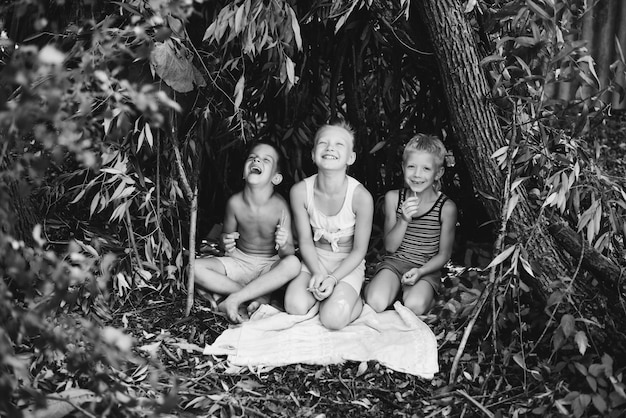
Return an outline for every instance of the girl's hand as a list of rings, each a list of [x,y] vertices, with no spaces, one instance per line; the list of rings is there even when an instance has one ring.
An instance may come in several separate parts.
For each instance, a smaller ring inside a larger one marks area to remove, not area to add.
[[[321,301],[329,297],[332,293],[334,289],[338,282],[336,278],[332,275],[326,275],[320,285],[318,289],[316,299]]]
[[[420,198],[416,196],[413,192],[407,192],[407,198],[403,202],[401,206],[402,213],[402,217],[406,222],[410,222],[413,216],[417,213],[420,203]]]
[[[309,290],[315,298],[316,300],[320,301],[325,299],[320,291],[322,284],[326,277],[327,276],[323,274],[319,273],[313,275],[310,280],[307,290]]]
[[[402,285],[411,286],[413,285],[420,279],[421,275],[421,270],[418,268],[413,268],[408,271],[402,276],[401,281]]]
[[[239,237],[241,235],[237,232],[233,232],[231,233],[223,234],[222,239],[222,243],[226,253],[229,253],[233,251],[236,247],[236,241]]]

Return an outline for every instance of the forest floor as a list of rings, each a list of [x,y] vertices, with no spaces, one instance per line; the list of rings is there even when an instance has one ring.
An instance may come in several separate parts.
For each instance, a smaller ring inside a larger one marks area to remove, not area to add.
[[[117,326],[126,326],[139,346],[152,353],[177,382],[178,403],[170,413],[180,416],[193,416],[324,417],[382,417],[393,416],[420,417],[450,409],[453,403],[461,401],[468,402],[468,394],[449,388],[447,382],[451,364],[463,330],[446,314],[447,310],[460,307],[460,303],[450,303],[465,289],[465,302],[471,302],[481,291],[472,289],[472,282],[486,281],[479,269],[451,268],[444,282],[445,286],[437,305],[424,319],[437,337],[441,372],[431,381],[389,369],[375,362],[363,363],[351,362],[329,366],[300,364],[256,370],[228,365],[225,357],[205,356],[200,351],[206,344],[210,344],[230,325],[223,316],[212,311],[208,304],[197,298],[190,317],[184,315],[184,296],[172,301],[163,299],[151,301],[136,310],[121,309],[116,317]],[[477,357],[474,350],[472,355],[466,355],[464,360]]]
[[[166,388],[171,388],[172,401],[161,411],[177,416],[227,417],[236,416],[279,417],[390,417],[478,416],[543,415],[547,408],[537,407],[530,398],[547,394],[534,393],[539,386],[526,385],[528,377],[519,367],[514,374],[495,376],[481,347],[492,342],[471,339],[462,356],[455,385],[448,383],[453,361],[469,319],[471,307],[488,280],[487,273],[479,268],[468,267],[470,263],[484,264],[490,255],[485,253],[484,246],[465,249],[466,267],[452,265],[444,282],[444,288],[436,306],[424,320],[437,337],[440,372],[431,381],[389,369],[375,362],[364,364],[352,362],[330,366],[297,364],[283,367],[266,368],[261,371],[231,366],[224,357],[204,356],[201,351],[205,344],[210,344],[230,325],[221,314],[213,312],[208,304],[197,298],[190,316],[184,314],[185,296],[167,297],[148,294],[135,310],[126,305],[114,313],[114,325],[125,328],[133,336],[145,356],[148,351],[171,379],[159,383]],[[599,157],[600,164],[609,175],[622,181],[626,176],[626,112],[620,112],[593,131],[589,142]]]

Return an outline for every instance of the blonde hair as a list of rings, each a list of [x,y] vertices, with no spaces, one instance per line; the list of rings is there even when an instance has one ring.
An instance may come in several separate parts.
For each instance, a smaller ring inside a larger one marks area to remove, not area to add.
[[[324,132],[329,129],[335,128],[339,128],[345,130],[351,139],[353,148],[354,148],[355,137],[355,133],[353,129],[350,124],[344,121],[335,122],[323,125],[318,129],[315,135],[313,144],[315,145]]]
[[[403,164],[405,163],[410,153],[417,151],[421,151],[429,153],[434,156],[439,167],[443,167],[447,151],[442,141],[437,136],[420,133],[411,138],[404,148],[403,155]]]

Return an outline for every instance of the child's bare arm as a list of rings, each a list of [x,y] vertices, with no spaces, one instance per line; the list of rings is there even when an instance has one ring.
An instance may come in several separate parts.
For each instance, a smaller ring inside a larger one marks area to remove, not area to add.
[[[356,218],[355,230],[352,249],[350,253],[333,273],[336,278],[340,280],[354,270],[363,260],[367,253],[372,226],[373,214],[373,199],[371,195],[364,186],[359,186],[355,191],[353,198],[353,206]]]
[[[399,196],[399,190],[393,190],[385,193],[384,210],[385,219],[384,228],[384,245],[387,252],[392,253],[396,251],[399,247],[406,232],[408,222],[401,217],[398,220],[396,213]]]
[[[238,227],[236,215],[236,196],[232,196],[228,201],[225,210],[222,233],[220,237],[222,245],[225,251],[228,252],[232,251],[236,246],[236,240],[238,237],[237,227]]]
[[[281,216],[276,233],[276,243],[278,250],[278,255],[282,258],[286,256],[294,254],[295,252],[292,228],[292,221],[290,209],[284,200],[282,203],[283,208],[281,212]]]
[[[290,198],[292,205],[292,209],[295,229],[298,237],[298,243],[302,259],[313,275],[321,272],[318,260],[316,249],[314,243],[308,214],[305,207],[306,195],[306,188],[304,182],[300,182],[293,186],[290,192]]]

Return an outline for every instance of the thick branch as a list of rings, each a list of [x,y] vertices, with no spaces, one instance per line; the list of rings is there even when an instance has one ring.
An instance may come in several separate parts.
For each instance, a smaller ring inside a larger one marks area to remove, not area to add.
[[[548,228],[549,232],[559,244],[563,248],[573,257],[577,259],[582,256],[582,266],[601,282],[605,286],[610,289],[617,289],[623,292],[624,286],[619,284],[619,280],[621,276],[621,269],[608,258],[603,255],[581,239],[577,233],[573,230],[564,222],[553,216],[552,222]],[[608,297],[615,296],[614,292],[609,292]]]

